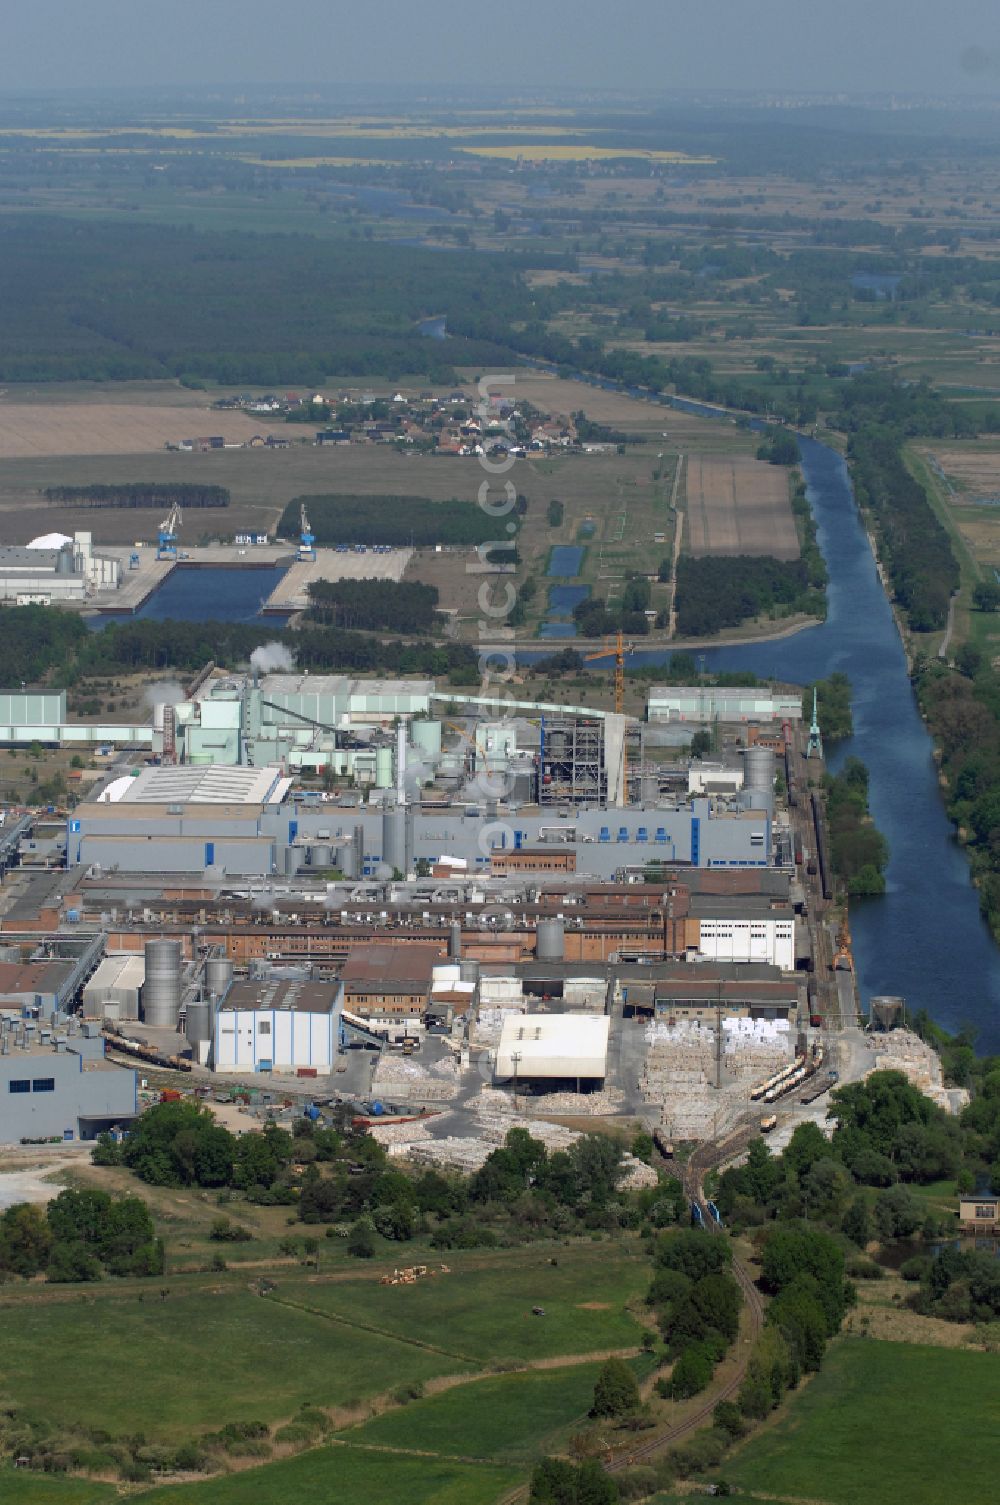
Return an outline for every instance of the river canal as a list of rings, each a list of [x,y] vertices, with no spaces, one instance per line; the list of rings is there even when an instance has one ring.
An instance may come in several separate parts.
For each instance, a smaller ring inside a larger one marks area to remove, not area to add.
[[[851,753],[864,760],[870,771],[870,805],[890,848],[886,896],[853,902],[851,924],[862,1001],[883,993],[903,995],[911,1009],[924,1008],[945,1028],[973,1025],[980,1051],[1000,1049],[1000,954],[980,916],[976,891],[970,882],[968,864],[944,810],[929,737],[917,707],[898,630],[857,511],[845,463],[835,451],[813,440],[800,439],[802,466],[829,575],[827,620],[821,625],[783,639],[705,651],[708,670],[748,670],[760,676],[803,683],[839,670],[851,678],[854,736],[828,750],[828,762],[835,771]],[[632,654],[632,662],[663,662],[665,653]]]

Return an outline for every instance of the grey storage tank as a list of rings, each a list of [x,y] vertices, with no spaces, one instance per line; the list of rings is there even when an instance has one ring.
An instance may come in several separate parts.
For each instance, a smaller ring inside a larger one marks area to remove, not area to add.
[[[453,960],[460,960],[462,955],[462,932],[460,923],[452,922],[449,926],[448,957]]]
[[[384,810],[382,818],[382,861],[391,868],[405,874],[407,869],[406,856],[406,817],[404,807],[389,807]]]
[[[232,961],[224,957],[213,957],[207,961],[205,971],[205,985],[207,993],[213,998],[222,998],[232,982],[234,969]]]
[[[181,972],[182,960],[180,941],[161,938],[147,941],[145,947],[145,979],[142,989],[143,1019],[148,1027],[176,1031],[181,997]]]
[[[214,1004],[209,1000],[197,1000],[189,1002],[186,1006],[186,1017],[185,1034],[188,1041],[193,1047],[211,1041],[214,1010]]]
[[[744,755],[744,786],[748,792],[772,795],[774,785],[775,757],[773,749],[755,744],[747,748]]]
[[[536,957],[539,961],[560,962],[564,960],[565,948],[564,921],[560,918],[544,918],[537,921],[536,936]]]

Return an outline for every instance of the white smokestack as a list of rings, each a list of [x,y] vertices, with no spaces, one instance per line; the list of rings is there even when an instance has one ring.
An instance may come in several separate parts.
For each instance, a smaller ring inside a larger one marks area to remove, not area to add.
[[[401,805],[405,802],[406,794],[405,776],[406,772],[407,738],[407,727],[405,722],[401,722],[397,729],[396,770],[396,795],[397,803]]]

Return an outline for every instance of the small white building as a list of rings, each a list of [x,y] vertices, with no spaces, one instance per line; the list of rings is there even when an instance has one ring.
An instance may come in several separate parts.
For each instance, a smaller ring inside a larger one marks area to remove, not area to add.
[[[553,1086],[558,1083],[595,1085],[603,1082],[606,1075],[610,1021],[609,1016],[580,1013],[509,1015],[504,1018],[495,1063],[495,1080],[520,1082],[541,1081]]]
[[[211,1062],[216,1072],[293,1074],[302,1069],[327,1074],[332,1071],[337,1048],[337,1012],[343,997],[341,985],[283,980],[233,984],[214,1019]]]
[[[744,787],[744,769],[742,765],[733,765],[695,759],[688,768],[688,793],[694,795],[735,794]]]

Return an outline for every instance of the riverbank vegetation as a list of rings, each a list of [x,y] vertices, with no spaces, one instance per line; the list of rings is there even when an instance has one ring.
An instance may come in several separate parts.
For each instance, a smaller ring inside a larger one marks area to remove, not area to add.
[[[803,692],[802,707],[802,716],[807,725],[812,721],[814,691],[816,700],[818,720],[824,742],[834,742],[843,740],[853,735],[853,717],[851,705],[852,686],[848,676],[839,671],[835,671],[827,677],[807,686]]]
[[[887,842],[872,821],[868,804],[868,768],[856,757],[849,757],[839,774],[825,774],[823,781],[833,871],[851,896],[877,895],[885,892],[884,872],[889,856]]]
[[[966,673],[936,661],[920,660],[913,673],[921,707],[938,752],[948,813],[956,823],[968,854],[981,908],[995,938],[1000,942],[1000,673],[968,644],[958,654]]]
[[[902,432],[897,428],[864,422],[850,437],[848,452],[852,478],[859,506],[871,516],[876,532],[879,558],[888,575],[897,602],[912,632],[931,632],[945,628],[951,597],[960,585],[960,573],[949,536],[933,509],[923,488],[906,465],[902,451]]]

